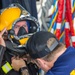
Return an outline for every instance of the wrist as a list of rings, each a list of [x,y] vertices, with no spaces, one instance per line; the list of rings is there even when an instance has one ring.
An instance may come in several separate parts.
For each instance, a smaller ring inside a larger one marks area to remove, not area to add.
[[[25,66],[23,67],[21,67],[19,71],[22,72],[25,70],[27,70],[27,67]]]

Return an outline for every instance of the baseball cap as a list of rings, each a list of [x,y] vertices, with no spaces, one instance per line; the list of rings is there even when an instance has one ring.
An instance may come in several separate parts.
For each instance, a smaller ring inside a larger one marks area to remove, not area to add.
[[[57,38],[56,39],[55,35],[50,32],[44,31],[40,31],[31,36],[27,42],[26,49],[27,47],[27,51],[29,54],[33,59],[40,58],[45,56],[55,49],[59,44],[59,42]],[[50,38],[50,42],[51,44],[49,48],[47,45],[47,43]],[[54,38],[54,41],[51,40],[51,38]]]

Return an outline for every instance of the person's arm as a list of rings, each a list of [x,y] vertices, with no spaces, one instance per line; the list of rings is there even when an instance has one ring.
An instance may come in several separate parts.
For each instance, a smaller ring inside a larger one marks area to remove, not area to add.
[[[5,41],[4,41],[3,37],[2,37],[4,33],[6,30],[6,28],[4,29],[0,32],[0,68],[1,66],[2,61],[4,54],[4,53],[6,49]]]
[[[1,45],[0,46],[0,68],[2,63],[2,62],[5,50],[6,50],[6,47],[5,47]]]

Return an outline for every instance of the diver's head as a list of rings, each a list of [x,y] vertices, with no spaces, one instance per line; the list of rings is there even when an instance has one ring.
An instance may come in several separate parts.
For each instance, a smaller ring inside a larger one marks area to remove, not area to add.
[[[0,20],[1,18],[0,27],[0,31],[1,31],[6,27],[8,31],[8,40],[6,40],[6,46],[8,50],[9,53],[12,54],[25,54],[26,53],[26,49],[25,46],[27,42],[27,40],[28,40],[30,36],[39,31],[40,27],[38,22],[37,19],[29,15],[31,14],[27,13],[29,12],[25,10],[21,5],[17,4],[13,4],[3,10],[1,13],[1,17]]]

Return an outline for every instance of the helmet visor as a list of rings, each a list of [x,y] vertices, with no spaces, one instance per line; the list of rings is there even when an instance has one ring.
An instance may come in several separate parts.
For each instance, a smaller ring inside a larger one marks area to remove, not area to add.
[[[11,30],[13,31],[13,35],[15,38],[20,39],[31,36],[33,33],[37,32],[37,30],[38,26],[37,26],[36,22],[35,22],[32,20],[24,19],[20,19],[22,20],[19,20],[15,22],[14,23]],[[10,33],[11,34],[12,36],[12,33]]]

